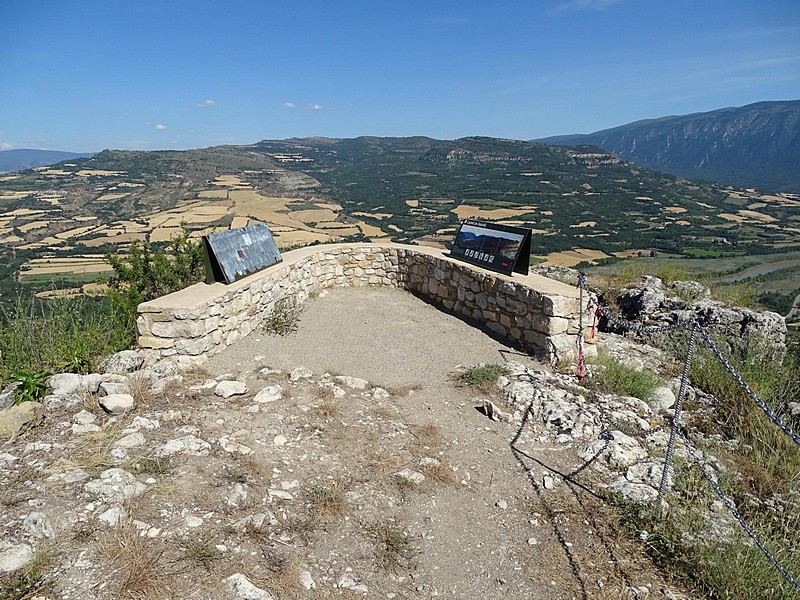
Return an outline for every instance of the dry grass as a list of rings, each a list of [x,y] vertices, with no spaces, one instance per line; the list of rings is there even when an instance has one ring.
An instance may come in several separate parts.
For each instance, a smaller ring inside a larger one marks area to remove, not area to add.
[[[421,470],[423,474],[428,478],[437,482],[449,485],[456,483],[457,479],[454,474],[450,465],[445,461],[439,460],[439,464],[424,465]]]
[[[410,431],[414,437],[414,440],[407,448],[412,454],[418,457],[430,456],[431,452],[437,450],[444,444],[444,439],[438,426],[429,423]]]
[[[394,387],[389,387],[385,388],[390,395],[394,397],[405,397],[409,395],[415,391],[422,389],[422,385],[417,383],[407,384],[402,386]]]
[[[406,463],[401,458],[393,454],[383,453],[370,453],[367,459],[369,468],[381,474],[384,474],[398,469]]]
[[[181,551],[180,555],[177,558],[178,561],[187,561],[201,567],[210,572],[214,562],[222,558],[221,553],[216,549],[211,533],[203,534],[190,534],[177,538],[176,542]]]
[[[126,523],[110,531],[99,544],[99,552],[118,570],[120,584],[118,597],[141,599],[160,597],[166,590],[168,581],[171,574],[167,561],[163,558],[167,547],[162,539],[141,536],[139,531],[130,523]]]

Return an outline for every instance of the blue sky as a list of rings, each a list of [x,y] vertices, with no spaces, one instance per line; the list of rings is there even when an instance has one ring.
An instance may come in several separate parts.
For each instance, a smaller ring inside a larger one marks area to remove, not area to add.
[[[0,149],[31,147],[92,152],[106,148],[179,149],[317,135],[334,137],[423,135],[445,139],[474,135],[527,139],[567,133],[585,133],[641,119],[696,112],[766,100],[800,99],[800,3],[796,0],[525,0],[330,0],[326,1],[152,0],[1,0],[0,5]]]

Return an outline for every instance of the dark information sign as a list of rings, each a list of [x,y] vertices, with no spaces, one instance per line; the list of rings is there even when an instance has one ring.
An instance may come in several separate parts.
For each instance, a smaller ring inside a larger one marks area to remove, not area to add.
[[[208,283],[219,282],[231,283],[245,276],[282,261],[282,258],[271,232],[266,224],[263,223],[211,234],[203,237],[206,253],[206,278]]]
[[[531,242],[531,230],[472,219],[463,221],[457,234],[451,254],[455,258],[498,272],[511,275],[513,271],[527,276],[529,270],[529,261]]]

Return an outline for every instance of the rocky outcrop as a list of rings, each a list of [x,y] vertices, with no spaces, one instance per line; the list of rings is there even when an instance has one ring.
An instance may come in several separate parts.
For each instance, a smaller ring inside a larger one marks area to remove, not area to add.
[[[658,326],[675,324],[681,321],[695,320],[713,335],[718,336],[733,348],[757,344],[780,357],[785,352],[787,330],[784,318],[779,314],[767,311],[759,312],[744,308],[730,306],[720,302],[711,300],[709,290],[697,282],[676,282],[667,286],[657,277],[645,276],[642,280],[619,291],[617,302],[622,316],[628,320],[644,326]],[[622,332],[621,328],[602,319],[600,327],[611,331]]]

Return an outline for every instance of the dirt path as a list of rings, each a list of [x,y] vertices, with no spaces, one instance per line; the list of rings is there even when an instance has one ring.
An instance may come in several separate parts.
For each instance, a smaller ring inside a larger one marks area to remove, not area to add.
[[[535,365],[532,359],[496,341],[480,331],[406,293],[389,290],[342,289],[310,302],[301,317],[297,332],[284,337],[254,333],[206,365],[213,372],[241,369],[257,356],[272,368],[290,370],[302,364],[318,376],[325,372],[355,376],[389,388],[414,388],[411,394],[398,393],[378,406],[352,398],[338,404],[342,424],[369,423],[361,433],[351,432],[346,443],[339,439],[328,449],[349,477],[366,477],[365,454],[414,468],[418,460],[433,456],[453,472],[445,481],[396,489],[384,473],[365,488],[357,522],[385,518],[409,533],[415,541],[415,567],[404,574],[359,573],[375,597],[421,598],[436,595],[455,598],[627,598],[635,587],[641,597],[662,598],[663,580],[643,554],[642,548],[617,529],[612,513],[592,489],[559,477],[577,467],[574,456],[562,448],[542,447],[526,433],[526,426],[491,421],[476,409],[487,395],[453,385],[452,372],[460,365],[514,361]],[[358,536],[345,526],[329,551],[357,555],[357,547],[345,550]],[[509,444],[515,437],[524,441],[525,452],[514,452]],[[401,441],[397,428],[411,432],[411,440]],[[326,548],[331,541],[323,535],[316,542]]]

